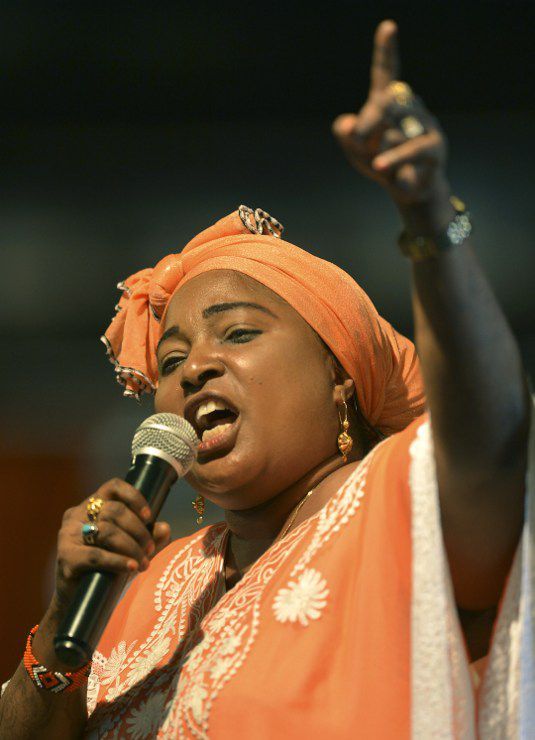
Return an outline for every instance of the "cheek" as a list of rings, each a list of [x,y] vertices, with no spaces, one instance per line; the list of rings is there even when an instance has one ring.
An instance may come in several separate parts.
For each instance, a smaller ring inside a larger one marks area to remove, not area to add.
[[[329,374],[322,357],[318,355],[316,346],[310,349],[306,346],[299,352],[293,343],[285,343],[268,353],[264,361],[255,365],[255,372],[250,372],[248,386],[256,401],[251,407],[261,415],[261,427],[270,435],[274,432],[286,432],[295,435],[297,429],[301,435],[306,433],[312,423],[315,427],[323,423],[329,425],[329,420],[335,412]],[[286,442],[289,434],[285,434]]]
[[[156,413],[169,412],[180,415],[184,415],[182,411],[184,403],[183,395],[178,389],[178,380],[173,381],[171,376],[160,381],[154,397],[154,408]]]

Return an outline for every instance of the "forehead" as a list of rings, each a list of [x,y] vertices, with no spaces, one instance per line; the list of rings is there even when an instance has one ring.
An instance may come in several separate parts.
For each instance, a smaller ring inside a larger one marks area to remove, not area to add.
[[[203,310],[217,304],[241,301],[249,301],[264,306],[276,316],[274,320],[290,328],[295,335],[295,340],[311,342],[325,355],[325,350],[329,355],[329,350],[319,336],[303,317],[284,299],[269,288],[248,275],[232,270],[210,270],[192,278],[177,290],[168,307],[164,324],[161,328],[162,333],[173,326],[181,327],[184,322],[196,323],[202,320]]]
[[[274,309],[279,313],[291,313],[298,315],[286,301],[271,290],[253,278],[233,270],[211,270],[194,277],[177,290],[170,303],[167,311],[165,325],[170,325],[178,321],[178,316],[199,316],[206,307],[214,304],[242,300],[253,300]]]

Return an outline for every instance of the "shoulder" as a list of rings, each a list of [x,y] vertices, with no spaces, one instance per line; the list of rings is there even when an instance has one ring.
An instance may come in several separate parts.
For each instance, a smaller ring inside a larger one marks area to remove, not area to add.
[[[426,413],[416,419],[403,430],[388,437],[371,450],[364,459],[349,466],[344,486],[352,490],[355,496],[365,496],[367,502],[366,507],[368,514],[384,522],[385,518],[394,522],[405,521],[409,527],[411,502],[411,477],[415,456],[420,454],[416,448],[424,444],[426,450],[425,455],[429,457],[427,450],[432,448],[425,442],[429,436],[429,419]]]
[[[369,453],[368,458],[370,458],[370,468],[374,470],[380,467],[386,467],[392,472],[396,469],[400,468],[407,469],[410,463],[413,453],[413,446],[416,441],[427,435],[430,427],[428,413],[424,413],[416,418],[404,429],[391,435],[377,446]]]
[[[336,481],[338,486],[344,486],[365,474],[367,478],[379,476],[404,476],[409,469],[414,452],[414,443],[421,439],[426,439],[429,435],[429,415],[425,413],[415,419],[404,429],[389,436],[377,445],[362,459],[348,464],[338,471],[339,475]]]
[[[373,554],[372,560],[382,564],[383,572],[389,572],[393,578],[395,572],[404,589],[408,589],[410,577],[412,512],[411,479],[414,455],[414,445],[428,428],[428,415],[422,415],[401,431],[390,436],[377,445],[361,462],[347,480],[348,498],[358,502],[359,516],[355,518],[362,553]]]
[[[417,418],[403,430],[392,434],[373,448],[363,459],[351,462],[336,470],[328,476],[321,495],[317,500],[322,507],[328,501],[341,501],[354,496],[360,497],[364,489],[373,494],[376,504],[380,498],[392,499],[395,491],[407,502],[408,498],[411,464],[416,454],[423,455],[416,448],[415,442],[420,443],[419,447],[425,447],[425,455],[429,457],[428,451],[432,447],[425,443],[430,436],[428,414],[423,414]]]

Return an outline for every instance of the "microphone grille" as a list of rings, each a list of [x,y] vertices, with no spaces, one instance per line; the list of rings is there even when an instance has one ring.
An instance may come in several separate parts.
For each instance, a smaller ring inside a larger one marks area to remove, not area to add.
[[[185,419],[175,414],[169,413],[157,413],[144,420],[139,426],[134,434],[132,445],[132,456],[134,460],[138,454],[145,453],[158,455],[159,451],[163,458],[172,458],[180,476],[185,475],[193,463],[196,457],[199,440],[191,424]]]

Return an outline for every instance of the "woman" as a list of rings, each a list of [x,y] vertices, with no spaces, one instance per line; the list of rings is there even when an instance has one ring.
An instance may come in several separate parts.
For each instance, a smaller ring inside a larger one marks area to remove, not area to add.
[[[350,276],[280,239],[281,224],[263,212],[242,208],[195,237],[184,250],[129,278],[105,342],[128,394],[154,389],[156,410],[185,415],[202,437],[198,459],[186,478],[199,495],[195,503],[199,514],[205,495],[225,510],[225,522],[167,546],[170,528],[159,522],[151,538],[145,526],[151,515],[140,493],[118,479],[104,484],[91,500],[67,512],[59,535],[56,595],[46,615],[28,642],[24,661],[6,689],[1,703],[2,737],[296,737],[475,737],[527,737],[532,726],[531,565],[529,504],[522,545],[511,568],[523,525],[529,398],[515,341],[471,251],[468,218],[451,194],[444,174],[445,142],[437,123],[398,78],[394,23],[385,20],[376,32],[370,96],[359,115],[338,118],[333,128],[354,166],[384,186],[399,208],[406,228],[401,247],[413,260],[415,329],[433,428],[423,413],[422,387],[413,346],[384,322]],[[87,695],[84,682],[89,665],[72,675],[69,690],[54,693],[41,686],[33,668],[67,673],[54,655],[51,642],[81,573],[92,568],[139,572],[117,608],[93,658]],[[467,664],[486,657],[499,602],[502,606],[479,696]]]

